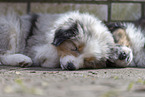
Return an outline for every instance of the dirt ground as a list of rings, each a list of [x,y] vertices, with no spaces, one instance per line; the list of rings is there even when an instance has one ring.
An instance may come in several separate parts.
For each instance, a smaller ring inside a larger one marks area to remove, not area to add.
[[[54,69],[35,67],[24,68],[5,66],[0,66],[0,97],[145,97],[145,69],[143,68],[133,68],[105,69],[98,69],[84,70],[70,71],[66,71],[59,69]]]

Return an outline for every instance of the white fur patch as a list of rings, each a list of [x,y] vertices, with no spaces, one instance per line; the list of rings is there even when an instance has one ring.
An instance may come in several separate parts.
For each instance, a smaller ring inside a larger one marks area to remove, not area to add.
[[[36,53],[34,59],[33,57],[34,64],[36,64],[40,65],[40,63],[42,67],[47,67],[54,68],[59,67],[59,60],[57,52],[55,48],[56,47],[54,47],[50,45],[44,45],[35,47],[34,46],[35,52]]]
[[[7,65],[18,66],[22,66],[20,65],[25,66],[31,66],[32,65],[32,61],[30,57],[29,59],[29,57],[22,54],[12,54],[10,55],[3,55],[0,57],[1,59],[2,64]]]

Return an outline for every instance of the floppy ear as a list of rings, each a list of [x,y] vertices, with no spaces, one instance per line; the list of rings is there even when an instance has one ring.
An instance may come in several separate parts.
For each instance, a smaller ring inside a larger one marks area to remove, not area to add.
[[[72,37],[76,37],[74,36],[78,35],[79,31],[78,33],[77,23],[74,23],[69,27],[67,29],[62,27],[57,29],[55,32],[55,34],[54,39],[52,43],[54,46],[58,46],[66,40],[71,38]]]
[[[125,29],[125,26],[120,23],[106,23],[107,28],[108,26],[109,31],[114,32],[112,31],[116,31],[115,30],[120,28]]]

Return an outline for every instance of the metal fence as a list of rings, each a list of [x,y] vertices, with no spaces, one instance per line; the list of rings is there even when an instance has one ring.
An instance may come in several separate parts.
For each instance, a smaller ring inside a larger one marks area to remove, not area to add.
[[[107,5],[108,9],[108,16],[107,21],[110,22],[114,22],[117,20],[112,20],[111,17],[112,9],[111,11],[112,7],[112,4],[117,3],[122,3],[120,4],[127,3],[139,3],[141,6],[141,17],[144,17],[145,15],[145,0],[0,0],[0,2],[5,2],[18,3],[16,2],[23,3],[27,3],[27,13],[30,13],[31,11],[31,3],[35,2],[46,3],[44,2],[49,3],[67,3],[82,4],[102,4]],[[127,20],[126,22],[128,22]]]

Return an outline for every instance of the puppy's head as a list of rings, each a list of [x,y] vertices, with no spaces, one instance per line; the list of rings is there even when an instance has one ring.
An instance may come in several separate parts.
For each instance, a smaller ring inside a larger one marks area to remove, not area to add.
[[[102,42],[103,38],[106,38],[107,42],[108,41],[107,39],[109,33],[106,35],[104,35],[104,34],[106,30],[106,29],[101,32],[104,32],[103,34],[100,33],[101,31],[97,33],[96,32],[96,25],[98,26],[100,24],[96,24],[96,17],[92,19],[92,17],[85,14],[81,15],[81,17],[76,14],[75,15],[73,18],[64,19],[68,21],[66,21],[60,25],[59,26],[55,31],[54,39],[52,43],[56,48],[60,58],[60,64],[62,68],[62,69],[66,69],[71,70],[82,68],[101,68],[106,67],[106,59],[103,57],[108,55],[106,53],[108,49],[105,44],[107,44],[106,42]],[[101,46],[105,48],[107,49],[105,49],[101,48]],[[100,38],[101,37],[100,41],[98,38]],[[113,39],[111,38],[112,40],[110,41],[113,41]],[[100,23],[100,22],[101,21],[97,22]],[[101,28],[100,28],[101,30],[103,29]],[[71,16],[73,16],[72,14]],[[99,27],[101,27],[100,25]]]
[[[114,48],[111,50],[114,52],[111,52],[115,55],[111,55],[114,57],[111,58],[110,56],[110,61],[107,61],[107,65],[113,67],[124,67],[128,66],[131,61],[132,61],[133,57],[133,53],[130,47],[131,45],[130,40],[126,33],[126,29],[124,25],[120,23],[111,23],[107,24],[107,26],[111,32],[113,36],[114,40],[114,41],[116,44]]]
[[[130,47],[131,43],[130,45],[130,40],[127,34],[126,33],[126,27],[121,23],[108,23],[107,26],[108,28],[111,32],[113,36],[114,40],[115,43],[120,45]]]
[[[82,68],[101,68],[105,67],[105,60],[104,62],[102,58],[101,62],[95,55],[96,51],[93,49],[95,49],[95,45],[91,43],[94,41],[90,41],[90,44],[88,39],[88,42],[83,40],[83,39],[85,36],[82,37],[80,34],[80,30],[82,30],[82,28],[80,28],[80,24],[79,26],[76,22],[76,24],[72,24],[68,29],[60,28],[57,30],[56,31],[53,43],[51,44],[55,45],[57,50],[60,57],[60,62],[62,69],[66,69],[71,70]]]

